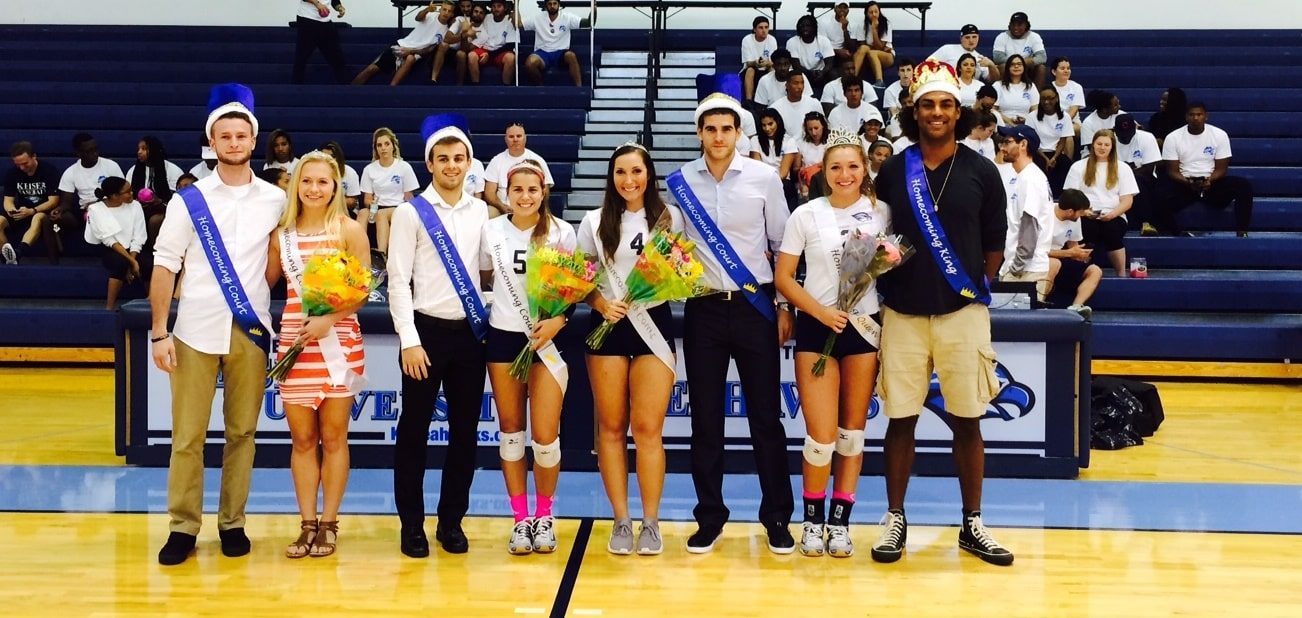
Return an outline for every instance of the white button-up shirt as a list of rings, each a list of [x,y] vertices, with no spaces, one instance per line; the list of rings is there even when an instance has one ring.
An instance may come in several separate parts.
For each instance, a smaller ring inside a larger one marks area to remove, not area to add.
[[[414,206],[406,201],[396,208],[392,217],[387,264],[390,311],[402,349],[422,345],[414,323],[415,312],[443,319],[466,319],[465,311],[444,264]],[[433,206],[449,235],[473,283],[472,289],[479,295],[480,257],[483,230],[489,219],[486,202],[464,193],[456,204],[448,206],[431,184],[420,194]]]
[[[168,203],[165,219],[155,242],[154,264],[175,273],[184,265],[186,273],[182,286],[173,335],[195,350],[207,354],[224,355],[229,353],[233,316],[213,271],[183,199],[178,193]],[[286,195],[281,189],[255,177],[249,185],[225,186],[218,174],[214,173],[193,185],[202,192],[223,242],[255,313],[264,326],[272,325],[269,309],[270,292],[266,279],[270,235],[278,226],[286,205]]]
[[[683,165],[683,176],[705,211],[714,221],[717,229],[726,237],[746,267],[760,284],[773,282],[773,273],[768,254],[781,246],[789,211],[780,179],[772,167],[764,163],[739,156],[734,156],[721,182],[716,182],[702,157]],[[739,286],[726,272],[684,209],[687,236],[698,245],[696,254],[704,266],[703,284],[710,288],[720,290],[740,290]]]

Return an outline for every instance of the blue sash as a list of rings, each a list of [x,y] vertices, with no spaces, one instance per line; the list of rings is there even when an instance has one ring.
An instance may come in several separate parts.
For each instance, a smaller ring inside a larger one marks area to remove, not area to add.
[[[666,184],[687,217],[700,233],[706,246],[732,279],[739,287],[750,303],[769,321],[776,322],[777,318],[773,300],[762,292],[756,279],[742,261],[728,240],[718,229],[715,223],[701,205],[699,200],[685,180],[681,170],[677,170],[666,178]]]
[[[474,286],[473,281],[434,207],[430,202],[418,194],[412,198],[410,202],[421,220],[442,262],[463,307],[473,333],[481,341],[485,339],[488,331],[488,314]]]
[[[192,185],[176,192],[182,199],[191,218],[205,255],[236,323],[247,336],[264,351],[270,351],[270,330],[263,325],[254,310],[230,258],[223,240],[201,191]]]
[[[910,208],[934,260],[950,287],[961,296],[988,305],[992,300],[987,285],[976,285],[962,266],[954,252],[941,223],[925,177],[925,171],[919,147],[914,144],[905,150],[906,181],[910,203]]]

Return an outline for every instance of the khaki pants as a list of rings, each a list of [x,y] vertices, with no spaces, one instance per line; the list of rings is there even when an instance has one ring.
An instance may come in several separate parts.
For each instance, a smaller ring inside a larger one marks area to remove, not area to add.
[[[215,393],[217,376],[220,369],[224,379],[224,400],[222,412],[225,426],[218,517],[218,530],[244,527],[254,454],[254,434],[263,403],[266,378],[267,354],[234,325],[229,355],[215,355],[198,352],[180,340],[175,341],[177,366],[171,375],[172,412],[172,450],[169,467],[168,490],[168,507],[171,531],[197,535],[201,526],[204,490],[203,451]]]
[[[1049,279],[1049,271],[1037,271],[1033,272],[1027,271],[1019,275],[1005,274],[1000,279],[1007,282],[1031,282],[1036,283],[1037,298],[1040,302],[1044,302],[1049,292],[1052,283]]]
[[[894,419],[920,415],[929,391],[933,370],[938,377],[947,413],[963,418],[979,418],[984,415],[989,401],[998,393],[999,385],[995,369],[996,357],[991,342],[989,309],[983,304],[973,303],[953,313],[934,316],[918,316],[903,314],[883,306],[883,324],[879,357],[883,373],[879,388],[883,398],[885,416]]]

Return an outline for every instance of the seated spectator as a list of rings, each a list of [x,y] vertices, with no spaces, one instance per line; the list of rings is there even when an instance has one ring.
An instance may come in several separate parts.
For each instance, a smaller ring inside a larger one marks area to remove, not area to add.
[[[743,38],[741,45],[743,86],[744,90],[744,103],[751,103],[755,98],[757,83],[760,78],[768,74],[773,67],[771,56],[778,48],[776,37],[770,35],[770,19],[764,16],[758,16],[753,19],[752,33]]]
[[[1207,106],[1200,102],[1192,102],[1187,105],[1186,126],[1169,133],[1162,148],[1166,169],[1166,174],[1159,174],[1159,195],[1155,213],[1159,230],[1178,234],[1182,233],[1176,221],[1177,213],[1195,201],[1201,201],[1213,208],[1224,209],[1233,201],[1236,233],[1240,237],[1247,237],[1251,222],[1254,195],[1252,185],[1245,178],[1227,175],[1232,152],[1228,134],[1221,129],[1207,123]]]
[[[1005,125],[1022,124],[1028,114],[1034,111],[1039,103],[1039,91],[1026,75],[1024,60],[1020,55],[1015,54],[1008,57],[1005,63],[1001,79],[992,85],[997,93],[996,110],[1003,118]]]
[[[254,173],[258,178],[283,190],[288,194],[290,181],[292,176],[290,172],[278,167],[268,167]]]
[[[41,238],[48,221],[59,204],[59,173],[50,165],[40,163],[31,142],[19,141],[12,145],[10,152],[13,167],[6,172],[3,182],[3,215],[0,219],[0,252],[6,264],[17,264]],[[54,237],[51,233],[46,235],[46,253],[57,264],[57,245],[54,241]]]
[[[510,212],[507,200],[507,173],[517,164],[526,160],[532,160],[543,169],[548,188],[555,184],[545,159],[527,148],[527,137],[524,124],[519,122],[512,122],[505,127],[504,138],[506,150],[493,157],[485,168],[484,200],[501,215]]]
[[[372,150],[373,159],[360,173],[360,189],[362,193],[362,205],[368,211],[368,223],[375,223],[376,249],[382,258],[387,258],[390,224],[394,210],[399,205],[410,200],[413,194],[420,186],[411,165],[402,159],[399,142],[392,130],[382,126],[373,133]]]
[[[833,10],[817,20],[817,32],[829,41],[836,59],[842,58],[853,61],[851,44],[853,40],[851,33],[855,29],[849,18],[850,6],[845,2],[839,2],[833,6]],[[833,58],[828,56],[829,61]]]
[[[869,177],[875,181],[883,163],[894,154],[894,148],[892,144],[883,140],[879,140],[872,143],[867,150],[869,157]]]
[[[323,151],[331,155],[335,160],[341,173],[341,183],[345,198],[345,205],[351,216],[356,217],[356,213],[361,201],[360,179],[355,169],[347,163],[342,146],[336,141],[329,141],[322,147]],[[446,4],[451,6],[450,2]]]
[[[209,141],[207,136],[201,136],[199,141],[200,149],[200,161],[191,168],[188,173],[192,175],[197,179],[201,179],[213,173],[217,163],[217,159],[215,151],[209,146]]]
[[[1066,57],[1056,57],[1051,64],[1054,79],[1052,86],[1058,95],[1060,105],[1072,120],[1075,132],[1079,132],[1081,121],[1079,115],[1080,108],[1085,102],[1084,92],[1080,84],[1070,79],[1072,71],[1071,62]]]
[[[1003,117],[995,109],[998,94],[994,87],[989,85],[983,85],[977,92],[977,97],[972,106],[973,111],[989,111],[996,117],[997,126],[1005,126],[1006,124]]]
[[[593,10],[589,18],[580,18],[577,14],[567,11],[561,11],[560,0],[546,0],[543,12],[538,13],[533,19],[520,23],[521,17],[519,11],[514,12],[518,27],[535,32],[535,50],[526,60],[524,66],[525,74],[531,84],[538,85],[543,84],[543,73],[549,68],[564,63],[575,86],[582,87],[582,75],[578,57],[571,49],[571,34],[575,28],[591,28],[596,18],[596,4],[592,4]]]
[[[970,53],[964,53],[959,59],[957,67],[960,95],[960,106],[970,107],[975,103],[978,92],[985,84],[977,78],[977,64],[974,56]]]
[[[895,60],[895,53],[893,47],[893,32],[888,19],[881,13],[881,9],[876,1],[870,1],[865,6],[865,14],[863,20],[851,35],[852,40],[858,45],[854,57],[854,70],[856,76],[863,76],[863,67],[866,62],[871,69],[872,85],[874,89],[884,87],[884,69],[891,67]]]
[[[1162,159],[1161,149],[1157,144],[1156,138],[1149,132],[1139,129],[1135,120],[1130,114],[1119,114],[1115,120],[1114,133],[1117,141],[1118,159],[1121,163],[1128,165],[1133,172],[1139,191],[1131,210],[1130,229],[1141,229],[1145,235],[1155,235],[1157,230],[1152,226],[1153,215],[1153,202],[1156,196],[1156,179],[1155,174],[1157,165]]]
[[[962,27],[960,33],[960,42],[943,45],[930,55],[930,58],[950,65],[952,67],[957,66],[959,58],[965,53],[971,53],[978,64],[979,76],[983,81],[995,81],[1000,79],[1000,70],[998,65],[978,52],[977,48],[979,44],[980,36],[979,28],[971,23]]]
[[[913,60],[908,58],[902,58],[897,67],[898,80],[885,89],[882,96],[882,108],[888,118],[897,114],[902,105],[900,101],[901,96],[908,93],[912,85],[913,81],[915,64]]]
[[[1103,274],[1098,266],[1090,263],[1092,251],[1081,244],[1082,238],[1080,220],[1090,209],[1090,202],[1083,192],[1073,189],[1063,190],[1055,209],[1054,233],[1051,241],[1050,262],[1051,289],[1045,301],[1051,306],[1067,308],[1080,314],[1087,320],[1092,317],[1092,309],[1086,304],[1096,290]]]
[[[1130,167],[1119,162],[1113,131],[1105,129],[1097,132],[1090,147],[1091,155],[1073,164],[1064,183],[1064,188],[1080,190],[1086,195],[1092,209],[1081,222],[1085,242],[1105,252],[1109,262],[1118,276],[1126,276],[1126,254],[1124,240],[1128,224],[1127,214],[1139,190]]]
[[[794,67],[786,81],[786,96],[770,104],[770,108],[776,110],[782,116],[789,136],[793,138],[799,138],[802,133],[804,121],[808,114],[812,112],[822,113],[822,107],[820,103],[809,96],[803,94],[805,90],[805,76],[803,71]]]
[[[998,150],[992,138],[998,126],[996,116],[992,111],[986,110],[977,111],[970,110],[961,116],[960,120],[968,129],[967,136],[960,140],[960,144],[967,146],[995,163]]]
[[[837,129],[852,133],[857,133],[864,123],[872,117],[881,122],[882,118],[880,111],[864,99],[864,83],[860,78],[850,75],[829,84],[824,92],[831,90],[833,84],[839,85],[845,94],[845,101],[833,108],[826,118],[830,129]]]
[[[352,85],[362,85],[381,72],[394,74],[389,84],[395,86],[405,79],[420,61],[432,57],[431,82],[436,84],[450,46],[459,42],[459,33],[462,22],[457,17],[456,4],[451,0],[434,0],[415,14],[416,25],[407,35],[381,50],[378,56],[352,80]]]
[[[1163,145],[1167,135],[1185,125],[1188,104],[1185,92],[1180,88],[1173,87],[1165,90],[1160,97],[1158,111],[1151,115],[1149,120],[1148,129],[1157,140],[1159,147]]]
[[[491,0],[489,15],[483,19],[482,23],[475,26],[475,34],[471,41],[472,48],[466,56],[470,84],[478,84],[480,80],[480,70],[482,66],[492,66],[501,70],[503,85],[513,85],[515,81],[515,48],[520,40],[514,12],[507,9],[505,0]]]
[[[125,284],[147,278],[150,271],[146,256],[140,256],[147,237],[145,220],[142,208],[134,199],[134,192],[130,183],[120,177],[110,177],[105,179],[95,194],[99,200],[89,206],[85,238],[86,242],[99,248],[102,263],[108,272],[108,280],[105,309],[114,310],[120,293]]]
[[[800,138],[796,140],[798,177],[799,177],[799,191],[802,199],[808,199],[812,178],[822,170],[823,155],[826,148],[828,133],[828,125],[826,119],[820,111],[811,111],[806,114],[801,122],[803,129]]]
[[[906,133],[903,133],[892,142],[894,154],[901,154],[910,146],[914,145],[918,142]]]
[[[1024,124],[1033,128],[1040,139],[1040,149],[1034,156],[1035,162],[1045,173],[1049,180],[1052,194],[1057,196],[1061,191],[1075,151],[1074,142],[1074,132],[1070,119],[1060,107],[1057,92],[1051,86],[1040,92],[1038,109],[1026,117]]]
[[[796,35],[787,40],[786,47],[796,64],[803,68],[815,92],[821,92],[822,86],[832,78],[832,67],[830,63],[835,54],[832,44],[827,38],[819,33],[817,19],[811,15],[803,15],[797,22]]]
[[[279,128],[272,131],[267,142],[265,161],[262,169],[279,168],[292,174],[298,162],[298,158],[294,154],[292,138],[288,132]]]
[[[1012,14],[1007,30],[996,36],[991,53],[994,63],[1002,65],[1013,55],[1021,55],[1024,61],[1027,78],[1038,86],[1045,82],[1044,68],[1047,61],[1047,53],[1041,36],[1033,31],[1026,13],[1018,11]]]
[[[823,92],[819,99],[823,106],[826,113],[830,113],[834,107],[845,104],[847,100],[845,92],[845,78],[855,76],[852,66],[852,61],[848,59],[838,59],[838,77],[827,83],[824,87]],[[859,80],[861,93],[861,101],[870,104],[879,100],[875,89],[870,87]],[[871,106],[875,110],[877,106]]]
[[[458,85],[464,85],[468,71],[468,56],[475,54],[478,47],[475,41],[480,38],[488,12],[482,4],[472,2],[468,15],[463,6],[461,12],[459,34],[460,43],[456,55],[456,69]]]
[[[187,172],[178,177],[176,185],[176,190],[178,191],[193,184],[199,180],[199,178],[192,174]]]
[[[882,140],[884,121],[870,117],[862,126],[859,132],[865,149],[877,142]]]
[[[778,112],[770,108],[767,108],[760,113],[759,132],[756,139],[756,147],[751,150],[750,157],[773,167],[784,181],[790,178],[790,172],[794,165],[798,151],[796,147],[796,140],[787,137],[783,119]]]
[[[147,246],[152,246],[152,240],[156,238],[164,218],[166,207],[176,187],[176,181],[183,173],[179,167],[167,160],[165,148],[159,139],[153,136],[144,136],[138,143],[136,164],[128,169],[126,177],[130,181],[137,200],[142,206],[146,220],[148,235]]]
[[[790,52],[785,49],[779,49],[771,53],[773,70],[761,77],[758,81],[754,96],[754,103],[760,106],[767,107],[776,101],[786,96],[786,82],[795,66]],[[808,81],[803,79],[803,95],[813,97],[813,90]]]
[[[97,142],[89,133],[78,133],[72,140],[73,148],[78,161],[65,170],[59,182],[59,189],[62,194],[58,205],[46,223],[48,232],[58,234],[58,241],[66,253],[72,246],[80,244],[84,234],[86,208],[97,200],[95,192],[106,177],[124,177],[119,165],[111,160],[100,157]]]
[[[1094,132],[1104,129],[1113,129],[1117,114],[1123,113],[1120,106],[1119,98],[1110,92],[1102,90],[1093,90],[1087,96],[1087,105],[1094,108],[1094,112],[1084,119],[1081,124],[1080,135],[1082,143],[1081,157],[1088,156],[1088,147],[1093,141]]]
[[[906,91],[901,94],[899,101],[900,107],[894,109],[894,111],[888,115],[884,129],[886,134],[890,139],[895,140],[904,135],[903,126],[903,122],[905,118],[911,116],[913,107],[912,94]]]
[[[1008,218],[1004,261],[1000,271],[1000,280],[1007,281],[1036,282],[1038,300],[1043,302],[1048,291],[1049,259],[1055,216],[1047,179],[1042,171],[1033,164],[1031,153],[1039,150],[1039,138],[1034,130],[1024,125],[998,128],[1005,163],[997,165],[1005,186]]]

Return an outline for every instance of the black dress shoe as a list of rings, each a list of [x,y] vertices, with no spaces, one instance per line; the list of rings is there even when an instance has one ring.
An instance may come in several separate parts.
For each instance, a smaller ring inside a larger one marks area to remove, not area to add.
[[[436,529],[436,539],[440,544],[445,552],[455,554],[462,554],[468,552],[468,540],[459,523],[445,525],[441,522]]]
[[[219,536],[221,543],[221,550],[224,555],[228,557],[238,557],[243,556],[249,553],[251,549],[251,543],[245,533],[244,528],[240,527],[219,531]]]
[[[401,550],[404,555],[415,558],[424,558],[429,556],[430,551],[428,541],[422,527],[417,526],[415,527],[403,527],[401,533]]]
[[[196,543],[196,536],[178,532],[171,532],[167,541],[158,554],[158,560],[161,565],[178,565],[186,561],[194,550]]]

